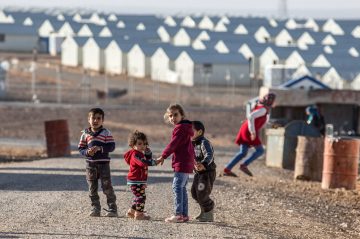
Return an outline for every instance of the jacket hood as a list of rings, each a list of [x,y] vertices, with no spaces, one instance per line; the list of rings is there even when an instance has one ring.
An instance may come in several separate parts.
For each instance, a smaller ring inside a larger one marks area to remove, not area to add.
[[[134,149],[131,149],[124,154],[124,159],[126,162],[126,163],[130,165],[130,160],[135,151]]]
[[[191,138],[194,134],[192,124],[192,122],[188,120],[181,120],[177,125],[176,123],[176,127],[182,128],[186,133],[186,134],[190,135]]]

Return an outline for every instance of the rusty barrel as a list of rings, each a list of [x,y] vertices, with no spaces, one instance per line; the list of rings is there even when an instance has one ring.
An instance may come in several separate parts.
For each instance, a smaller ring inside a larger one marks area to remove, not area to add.
[[[328,137],[325,139],[323,173],[322,179],[322,183],[321,187],[324,189],[335,188],[343,188],[351,190],[356,189],[356,181],[358,173],[358,169],[359,151],[360,142],[358,139],[347,137]]]
[[[46,138],[47,150],[48,157],[56,157],[69,156],[70,154],[70,142],[68,124],[66,120],[54,120],[50,121],[45,121],[45,134]]]
[[[303,180],[319,181],[320,182],[322,178],[323,160],[324,142],[324,138],[320,137],[298,136],[298,141],[296,149],[295,167],[294,174],[294,179]]]

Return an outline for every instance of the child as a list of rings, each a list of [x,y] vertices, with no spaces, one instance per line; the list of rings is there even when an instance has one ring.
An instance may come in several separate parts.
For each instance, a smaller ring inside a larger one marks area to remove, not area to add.
[[[199,204],[201,209],[201,213],[194,219],[196,219],[201,222],[214,222],[213,214],[214,202],[209,196],[212,190],[214,181],[216,177],[216,165],[214,161],[214,153],[213,148],[209,140],[204,137],[205,128],[202,122],[198,121],[193,121],[193,127],[194,133],[193,142],[195,153],[195,174],[194,179],[191,190],[192,196]]]
[[[134,198],[132,207],[128,210],[127,215],[129,218],[133,218],[136,220],[149,220],[150,216],[146,215],[144,212],[146,197],[145,191],[147,178],[148,174],[148,166],[154,166],[159,163],[152,158],[152,154],[151,150],[147,147],[148,145],[147,137],[143,132],[136,131],[129,135],[128,143],[131,149],[124,154],[124,158],[127,164],[131,165],[129,171],[127,178],[127,184],[130,185],[131,190],[135,197]]]
[[[86,157],[87,167],[86,165],[87,180],[89,188],[89,196],[91,200],[92,210],[89,216],[99,217],[101,209],[98,192],[98,179],[100,179],[103,192],[107,198],[108,209],[105,209],[107,212],[106,216],[111,217],[116,217],[117,213],[116,196],[115,196],[111,181],[109,152],[113,152],[115,148],[115,143],[110,131],[103,127],[104,117],[104,111],[99,108],[93,108],[88,113],[88,120],[90,127],[82,131],[82,133],[78,147],[80,154]]]
[[[242,159],[246,156],[249,148],[254,146],[255,151],[247,160],[240,165],[240,170],[249,176],[253,176],[251,172],[247,166],[256,159],[261,156],[264,152],[259,136],[259,132],[261,128],[265,125],[268,120],[271,108],[275,100],[276,95],[272,93],[269,93],[262,98],[257,104],[250,114],[248,119],[242,124],[236,138],[236,144],[240,145],[240,150],[234,157],[225,167],[224,172],[224,176],[231,176],[236,177],[237,175],[230,170]]]
[[[171,140],[170,142],[162,153],[162,157],[157,158],[162,165],[164,160],[172,154],[172,167],[174,171],[173,189],[175,208],[175,215],[165,219],[166,222],[172,222],[177,223],[186,222],[189,220],[188,211],[188,198],[186,188],[190,173],[192,173],[194,165],[194,149],[191,140],[193,133],[191,121],[185,119],[185,113],[182,106],[178,104],[173,104],[168,107],[164,116],[165,121],[170,122],[174,127]]]

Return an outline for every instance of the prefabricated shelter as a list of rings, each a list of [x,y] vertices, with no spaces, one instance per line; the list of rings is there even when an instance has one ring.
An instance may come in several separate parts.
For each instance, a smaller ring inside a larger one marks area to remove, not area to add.
[[[189,51],[187,52],[183,51],[175,61],[175,70],[179,76],[179,83],[185,85],[189,86],[205,84],[214,85],[227,85],[226,74],[236,82],[238,86],[249,86],[250,84],[248,61],[240,54],[218,54],[215,52],[208,52],[204,53],[199,51]]]
[[[93,37],[95,38],[89,38],[86,42],[83,47],[83,65],[84,69],[87,69],[96,71],[100,72],[104,72],[105,68],[105,50],[109,43],[111,42],[112,38],[106,37],[102,38],[98,37]]]
[[[131,76],[142,78],[145,77],[150,76],[151,72],[151,57],[156,50],[161,45],[155,44],[144,44],[137,43],[132,46],[128,53],[128,62],[127,66],[128,74]]]
[[[180,55],[182,51],[191,50],[191,48],[185,47],[179,47],[165,46],[163,47],[159,47],[154,53],[151,58],[151,79],[155,81],[158,81],[170,83],[176,83],[177,79],[174,79],[175,74],[176,75],[175,71],[174,60]]]
[[[32,52],[34,48],[38,49],[39,45],[39,38],[37,33],[37,29],[32,26],[27,26],[16,24],[0,24],[0,51],[27,52]]]
[[[61,54],[61,64],[65,66],[75,67],[82,66],[83,62],[83,47],[89,38],[87,37],[72,37],[70,36],[65,39],[61,46],[62,47]]]
[[[105,61],[106,63],[105,68],[105,72],[109,74],[116,75],[118,75],[126,72],[127,67],[127,63],[128,53],[131,48],[131,47],[135,44],[128,41],[121,40],[117,39],[113,39],[107,47],[106,46],[105,53]]]

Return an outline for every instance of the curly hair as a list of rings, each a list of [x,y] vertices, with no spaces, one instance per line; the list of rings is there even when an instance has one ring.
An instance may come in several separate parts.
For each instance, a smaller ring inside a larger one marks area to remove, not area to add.
[[[130,147],[134,147],[136,144],[138,140],[142,140],[145,144],[145,145],[149,145],[148,144],[147,136],[144,133],[137,130],[135,130],[135,131],[129,134],[128,140],[128,144]]]

